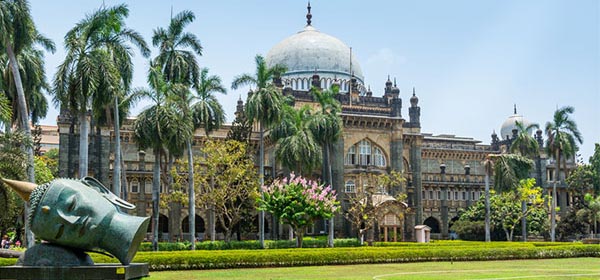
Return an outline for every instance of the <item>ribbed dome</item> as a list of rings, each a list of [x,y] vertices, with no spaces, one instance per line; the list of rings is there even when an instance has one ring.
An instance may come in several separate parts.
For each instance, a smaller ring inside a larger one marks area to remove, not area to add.
[[[322,77],[336,77],[343,80],[347,80],[351,77],[350,66],[350,48],[340,40],[332,36],[320,32],[310,25],[307,25],[303,30],[285,39],[273,47],[268,53],[266,59],[267,65],[270,67],[277,64],[281,64],[287,66],[287,71],[283,76],[305,77],[310,78],[316,72]],[[352,71],[360,84],[363,84],[364,78],[359,64],[352,54]]]
[[[521,115],[517,115],[516,113],[510,116],[509,116],[507,120],[502,124],[500,132],[500,136],[499,136],[501,140],[505,140],[508,136],[508,138],[512,138],[513,133],[512,132],[513,129],[517,129],[516,123],[517,121],[521,123],[525,128],[532,124],[531,123],[531,122],[526,119]],[[532,131],[529,132],[532,133]]]

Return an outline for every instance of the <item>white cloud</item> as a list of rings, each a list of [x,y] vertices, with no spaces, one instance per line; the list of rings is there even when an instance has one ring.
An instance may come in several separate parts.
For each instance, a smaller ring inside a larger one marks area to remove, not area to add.
[[[375,53],[368,57],[367,64],[371,64],[380,66],[386,66],[390,67],[405,63],[407,58],[396,53],[390,48],[385,47],[380,49]]]

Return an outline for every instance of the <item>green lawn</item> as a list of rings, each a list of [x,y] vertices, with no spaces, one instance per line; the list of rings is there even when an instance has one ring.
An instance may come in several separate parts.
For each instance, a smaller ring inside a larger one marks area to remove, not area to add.
[[[160,279],[387,279],[486,279],[542,279],[546,280],[557,279],[600,279],[600,258],[570,258],[568,259],[518,260],[502,261],[458,262],[433,262],[411,263],[383,264],[352,265],[342,266],[321,266],[274,268],[242,269],[202,270],[151,272],[150,280]]]

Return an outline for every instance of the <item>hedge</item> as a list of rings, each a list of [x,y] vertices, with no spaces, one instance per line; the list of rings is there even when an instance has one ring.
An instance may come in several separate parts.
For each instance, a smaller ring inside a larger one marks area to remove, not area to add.
[[[517,243],[502,243],[497,246],[463,246],[439,245],[429,246],[425,245],[409,246],[368,247],[352,248],[313,248],[291,249],[257,250],[207,250],[168,252],[139,252],[133,262],[148,262],[151,270],[217,269],[222,268],[279,267],[314,265],[360,264],[436,261],[472,261],[525,259],[588,257],[600,257],[600,246],[576,244],[549,246],[536,246],[536,244],[526,243],[522,247]],[[101,255],[93,255],[95,262],[116,262]]]
[[[426,244],[412,243],[377,243],[375,247],[354,247],[282,249],[258,250],[212,250],[178,251],[138,252],[133,262],[148,262],[151,270],[170,270],[269,267],[279,267],[317,265],[361,264],[436,261],[473,261],[523,259],[562,258],[581,257],[600,257],[600,246],[577,243],[515,242],[477,242],[446,241]],[[96,263],[117,263],[116,259],[95,253],[89,253]],[[17,259],[0,259],[0,265],[12,265]]]
[[[210,241],[196,242],[196,250],[220,250],[243,249],[256,250],[261,248],[259,241],[255,240],[249,240],[247,241],[229,241],[231,242],[217,241],[212,242]],[[191,246],[191,242],[159,242],[159,251],[174,251],[189,250]],[[284,240],[265,240],[265,249],[296,248],[296,241]],[[303,248],[327,248],[327,239],[315,238],[308,237],[303,240]],[[334,247],[357,247],[361,246],[357,239],[334,239]],[[152,251],[152,243],[148,242],[143,242],[138,250],[139,251]]]

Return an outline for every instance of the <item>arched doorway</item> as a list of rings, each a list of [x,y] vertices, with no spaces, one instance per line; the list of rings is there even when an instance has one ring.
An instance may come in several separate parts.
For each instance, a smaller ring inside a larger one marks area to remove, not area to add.
[[[431,233],[440,233],[440,225],[439,221],[436,218],[432,217],[428,217],[423,223],[431,228]]]
[[[195,215],[195,230],[196,234],[205,232],[205,226],[204,221],[199,215]],[[181,226],[182,226],[182,232],[187,233],[191,232],[190,231],[189,222],[189,215],[183,219]]]

